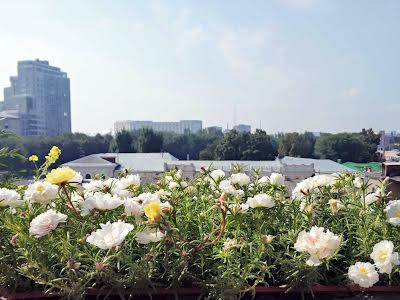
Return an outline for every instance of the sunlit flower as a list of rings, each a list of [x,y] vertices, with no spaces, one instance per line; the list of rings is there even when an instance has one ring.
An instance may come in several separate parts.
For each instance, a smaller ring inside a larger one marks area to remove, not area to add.
[[[309,232],[304,230],[298,235],[297,240],[294,246],[295,249],[300,252],[307,252],[310,256],[306,263],[311,266],[317,266],[321,264],[321,260],[328,257],[332,256],[338,249],[340,245],[340,237],[334,234],[328,230],[325,232],[323,227],[319,227],[313,226]]]
[[[400,224],[400,200],[391,200],[388,205],[385,209],[385,213],[388,220],[392,225],[399,226]]]
[[[0,188],[0,207],[8,207],[15,208],[23,204],[24,201],[22,201],[19,193],[14,190],[5,188]]]
[[[393,265],[400,265],[399,256],[398,252],[394,252],[394,247],[393,242],[384,240],[374,245],[373,250],[370,256],[373,260],[380,273],[385,273],[390,274],[392,271]]]
[[[177,188],[181,186],[177,183],[178,182],[173,181],[169,182],[168,187],[168,188],[172,190]]]
[[[61,153],[61,151],[57,146],[53,146],[46,157],[45,157],[47,162],[51,164],[56,162],[58,159]]]
[[[155,202],[160,202],[160,198],[158,193],[152,193],[148,192],[146,193],[142,193],[136,197],[135,198],[138,202],[143,204],[144,205],[149,203],[152,202],[157,201]]]
[[[245,203],[248,205],[252,208],[256,208],[261,207],[271,208],[275,206],[276,205],[274,200],[273,200],[271,196],[264,193],[265,194],[258,194],[251,198],[248,198],[247,202]]]
[[[225,176],[225,172],[223,170],[218,169],[211,171],[212,172],[208,175],[213,179],[213,181],[217,182],[224,178]]]
[[[284,176],[282,174],[278,173],[272,173],[270,176],[270,183],[273,185],[279,186],[284,185]]]
[[[378,273],[375,268],[371,263],[367,262],[356,262],[355,264],[349,267],[348,274],[349,279],[360,286],[364,288],[368,288],[373,286],[375,283],[379,281],[379,277]]]
[[[36,162],[38,161],[38,156],[36,155],[31,155],[28,159],[29,161]]]
[[[117,196],[117,195],[105,194],[98,192],[91,195],[93,196],[88,196],[85,200],[82,206],[82,213],[81,211],[82,216],[88,215],[91,211],[95,209],[95,210],[102,211],[111,210],[116,208],[125,203],[124,202],[124,201]]]
[[[260,180],[259,178],[257,182],[262,185],[270,183],[270,178],[268,176],[264,176],[260,178]]]
[[[162,213],[160,202],[156,201],[154,201],[144,205],[144,212],[146,216],[149,220],[151,222],[157,222],[160,220],[161,216],[161,211]]]
[[[132,187],[136,187],[140,186],[141,180],[140,182],[140,177],[138,174],[134,175],[130,174],[125,177],[123,177],[117,180],[113,186],[113,192],[121,197],[127,197],[131,194],[130,193],[129,189]]]
[[[224,192],[225,192],[229,194],[236,194],[236,190],[229,180],[223,180],[219,183],[219,187],[223,193]]]
[[[50,183],[46,181],[37,181],[29,185],[25,192],[25,199],[30,202],[33,203],[49,204],[52,200],[56,199],[58,194],[58,186]]]
[[[62,167],[54,169],[52,171],[48,173],[45,180],[53,184],[60,185],[61,185],[72,182],[81,182],[82,180],[82,176],[78,173],[76,172],[72,169],[68,167]]]
[[[161,240],[164,236],[164,234],[159,231],[160,230],[146,228],[141,232],[137,233],[136,237],[136,241],[141,244],[148,244],[152,242],[154,243],[157,242],[161,241]]]
[[[231,183],[234,184],[238,184],[240,186],[244,186],[249,184],[250,182],[250,177],[244,173],[236,173],[231,175]]]
[[[125,208],[125,212],[127,216],[131,216],[140,217],[144,215],[144,211],[142,205],[138,203],[138,201],[134,198],[126,198],[124,202]]]
[[[297,184],[295,188],[292,193],[292,198],[300,198],[305,196],[303,195],[307,195],[310,193],[315,189],[319,187],[326,186],[331,186],[336,182],[337,178],[338,177],[334,174],[330,175],[318,175],[306,179]]]
[[[108,222],[105,224],[100,224],[101,229],[97,229],[96,231],[92,232],[90,236],[87,237],[86,241],[91,244],[96,246],[101,249],[107,250],[118,246],[122,243],[131,230],[132,232],[134,225],[127,223],[123,221],[119,220],[119,221],[112,223]]]
[[[99,180],[95,179],[89,182],[85,183],[82,185],[85,191],[85,193],[92,193],[99,192],[103,191],[106,187],[108,187],[103,180]]]
[[[31,221],[29,231],[30,235],[31,235],[37,238],[41,237],[48,234],[49,233],[53,230],[56,229],[59,223],[66,222],[67,218],[67,215],[54,211],[56,210],[51,209],[37,216]]]

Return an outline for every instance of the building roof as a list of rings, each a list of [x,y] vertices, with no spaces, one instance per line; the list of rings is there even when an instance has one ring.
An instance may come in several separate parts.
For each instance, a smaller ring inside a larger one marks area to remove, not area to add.
[[[347,172],[354,172],[354,170],[328,159],[319,159],[305,158],[301,158],[285,156],[285,157],[281,159],[282,162],[288,165],[307,165],[314,164],[314,168],[316,173],[323,173],[328,174],[326,173]]]
[[[354,170],[333,161],[325,159],[315,159],[303,158],[287,157],[270,161],[242,161],[232,160],[222,161],[200,160],[179,160],[169,153],[103,153],[99,154],[94,154],[63,164],[72,167],[82,167],[86,166],[99,167],[115,167],[119,166],[141,172],[164,172],[166,164],[175,165],[179,167],[179,165],[193,165],[197,171],[210,166],[227,171],[231,170],[233,164],[241,165],[245,171],[249,171],[253,168],[258,168],[267,172],[280,172],[283,166],[292,166],[296,165],[301,166],[308,166],[313,165],[315,172],[325,174],[339,172],[354,172]],[[115,158],[115,163],[111,162],[106,158]]]
[[[1,111],[0,114],[0,120],[3,119],[17,119],[19,118],[19,114],[18,110],[4,110],[6,111]]]

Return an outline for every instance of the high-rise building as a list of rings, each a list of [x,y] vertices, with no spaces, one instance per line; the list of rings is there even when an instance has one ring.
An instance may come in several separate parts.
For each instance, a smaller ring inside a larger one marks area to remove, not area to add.
[[[251,131],[251,127],[250,125],[242,124],[238,124],[233,127],[233,130],[235,130],[239,132],[240,133],[248,132],[249,134]]]
[[[190,132],[194,133],[202,130],[202,120],[183,120],[176,122],[164,122],[142,121],[127,121],[117,121],[114,125],[114,129],[116,133],[125,130],[129,131],[138,130],[145,128],[153,129],[155,131],[173,132],[175,133],[182,134],[186,132]]]
[[[21,122],[19,126],[20,130],[19,134],[28,135],[54,136],[71,132],[70,84],[67,74],[56,67],[50,66],[48,61],[34,60],[18,61],[18,71],[17,76],[10,77],[10,87],[4,88],[4,102],[2,105],[2,111],[17,111],[16,118]]]

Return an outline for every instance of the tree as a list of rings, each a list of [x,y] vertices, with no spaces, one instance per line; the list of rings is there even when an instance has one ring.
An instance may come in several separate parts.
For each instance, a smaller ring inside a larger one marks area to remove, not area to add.
[[[310,158],[314,157],[314,149],[316,140],[313,134],[309,132],[305,132],[304,134],[300,134],[296,132],[291,133],[283,133],[278,135],[279,147],[279,154],[283,156],[287,156],[300,157]]]
[[[140,131],[138,139],[138,150],[141,152],[146,153],[150,153],[161,152],[163,149],[163,135],[159,133],[155,133],[152,129],[145,128],[141,130]]]
[[[339,133],[337,134],[322,134],[320,138],[316,141],[315,150],[316,154],[321,158],[330,159],[336,161],[340,160],[343,162],[364,162],[361,155],[365,149],[365,145],[359,136],[349,133]]]
[[[116,147],[116,151],[122,153],[128,153],[135,152],[135,149],[133,145],[133,138],[130,132],[125,130],[122,130],[116,134],[115,141]]]
[[[264,130],[257,129],[255,133],[250,135],[250,139],[248,144],[248,148],[243,152],[241,156],[241,160],[274,160],[278,154],[277,148],[272,139]]]

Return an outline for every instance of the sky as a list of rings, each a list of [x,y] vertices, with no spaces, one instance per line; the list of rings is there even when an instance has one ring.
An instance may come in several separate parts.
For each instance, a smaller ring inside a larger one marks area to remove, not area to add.
[[[0,89],[9,86],[9,76],[16,75],[17,61],[31,59],[47,60],[67,73],[71,81],[72,130],[90,133],[111,131],[116,120],[139,120],[172,121],[184,119],[203,119],[203,126],[218,126],[231,128],[234,124],[245,123],[265,130],[269,133],[295,131],[322,131],[327,132],[358,131],[364,128],[400,130],[400,0],[239,0],[203,1],[63,0],[0,0]]]

